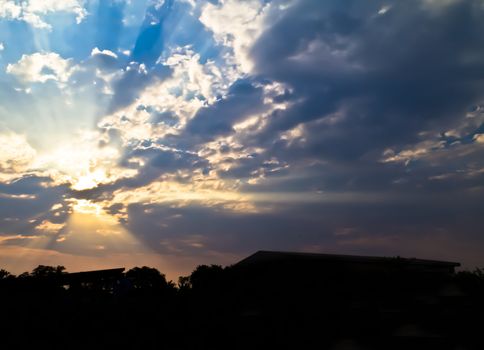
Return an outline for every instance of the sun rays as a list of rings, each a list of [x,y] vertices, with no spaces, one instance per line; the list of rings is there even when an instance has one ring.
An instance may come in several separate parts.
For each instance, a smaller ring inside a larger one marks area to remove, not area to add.
[[[72,212],[66,222],[66,227],[60,232],[59,237],[65,238],[59,243],[64,245],[63,250],[77,252],[83,251],[88,254],[97,254],[101,251],[107,250],[111,252],[149,252],[126,228],[121,225],[116,217],[109,214],[98,204],[87,200],[70,199],[71,203]]]
[[[29,236],[19,235],[4,236],[0,242],[3,251],[11,254],[10,261],[20,263],[27,260],[37,264],[42,264],[57,257],[75,261],[87,258],[98,264],[105,258],[115,256],[123,261],[129,261],[129,255],[139,258],[147,255],[153,262],[156,255],[133,235],[119,222],[118,218],[106,212],[100,204],[84,199],[68,198],[62,206],[67,215],[64,222],[60,223],[44,220],[36,226],[36,235]],[[60,204],[54,206],[54,210],[60,210]],[[106,261],[105,263],[108,267],[112,262]]]

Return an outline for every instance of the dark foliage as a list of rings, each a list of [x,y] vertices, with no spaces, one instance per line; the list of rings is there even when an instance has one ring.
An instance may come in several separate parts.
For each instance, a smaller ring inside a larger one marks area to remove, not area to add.
[[[33,269],[31,276],[36,277],[52,277],[60,275],[64,273],[65,267],[63,266],[59,266],[55,267],[51,266],[40,265]]]
[[[180,277],[177,286],[156,269],[147,267],[137,267],[125,272],[112,270],[93,274],[67,274],[62,266],[53,267],[40,265],[31,272],[16,277],[4,270],[0,270],[0,295],[2,303],[0,348],[42,347],[62,348],[206,349],[310,348],[327,349],[482,349],[484,344],[479,334],[484,320],[484,270],[466,271],[447,276],[434,276],[400,272],[390,275],[361,273],[350,274],[334,269],[326,271],[308,269],[302,272],[297,266],[265,266],[254,271],[248,268],[199,265],[190,276]]]
[[[171,281],[167,282],[165,275],[159,272],[157,269],[144,266],[142,267],[136,267],[130,270],[126,273],[126,277],[131,281],[132,288],[138,290],[159,290],[174,289],[175,285]]]

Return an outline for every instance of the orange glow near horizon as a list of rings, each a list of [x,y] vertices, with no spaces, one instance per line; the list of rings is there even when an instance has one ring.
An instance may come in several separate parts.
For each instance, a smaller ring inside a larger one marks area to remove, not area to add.
[[[139,252],[148,253],[148,249],[143,246],[126,228],[121,225],[116,217],[107,213],[100,204],[84,199],[70,199],[72,212],[66,222],[66,226],[62,233],[59,237],[65,238],[59,243],[66,246],[67,250],[91,252],[101,251],[120,252]]]
[[[67,221],[63,224],[56,224],[46,220],[37,225],[38,236],[27,236],[15,235],[5,238],[5,240],[22,240],[21,245],[9,245],[3,247],[4,256],[0,258],[0,262],[8,256],[8,260],[14,266],[19,264],[23,265],[27,262],[34,267],[39,264],[51,264],[53,260],[57,260],[59,264],[68,267],[66,262],[72,261],[74,266],[84,265],[81,270],[97,268],[105,268],[119,265],[121,262],[123,266],[134,266],[138,265],[137,261],[148,263],[154,266],[159,266],[161,257],[143,244],[137,239],[119,222],[118,218],[106,212],[100,204],[88,200],[70,198],[66,200],[69,208]],[[54,205],[56,209],[61,205]],[[7,252],[16,252],[11,255]]]

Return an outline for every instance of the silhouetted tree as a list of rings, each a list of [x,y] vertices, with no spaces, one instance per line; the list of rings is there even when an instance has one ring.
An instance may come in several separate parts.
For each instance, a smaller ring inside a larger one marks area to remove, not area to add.
[[[455,280],[458,285],[465,291],[472,294],[481,294],[484,290],[484,269],[477,268],[473,271],[459,271],[455,276]]]
[[[178,279],[178,283],[177,285],[179,290],[182,291],[188,290],[191,288],[190,277],[191,276],[180,276]]]
[[[20,274],[20,276],[19,274],[17,278],[22,279],[28,278],[32,276],[31,275],[29,272],[24,272]]]
[[[63,274],[65,270],[65,267],[59,265],[55,267],[51,266],[40,265],[33,269],[31,276],[36,277],[42,277],[57,276]]]
[[[156,269],[145,266],[141,267],[136,267],[130,270],[126,273],[126,277],[130,280],[134,289],[143,290],[161,290],[174,289],[175,287],[173,282],[167,281],[165,275],[161,273]]]
[[[192,273],[189,278],[190,286],[195,290],[208,290],[219,289],[223,282],[224,273],[224,269],[219,265],[199,265]]]
[[[12,278],[16,277],[9,272],[3,269],[0,269],[0,280]]]

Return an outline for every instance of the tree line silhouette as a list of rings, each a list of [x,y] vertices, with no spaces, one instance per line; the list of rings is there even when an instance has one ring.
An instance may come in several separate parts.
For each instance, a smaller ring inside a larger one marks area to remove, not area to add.
[[[243,269],[236,266],[200,265],[188,276],[181,276],[176,283],[167,279],[163,273],[152,267],[136,267],[126,271],[109,271],[96,275],[68,274],[64,266],[40,266],[17,276],[0,269],[0,299],[1,305],[0,348],[40,347],[59,348],[84,348],[183,349],[309,348],[330,349],[482,349],[484,343],[479,335],[484,321],[484,271],[480,269],[460,272],[435,280],[402,274],[393,276],[347,275],[337,272],[323,276],[317,271],[309,269],[297,276],[289,269],[270,271]]]

